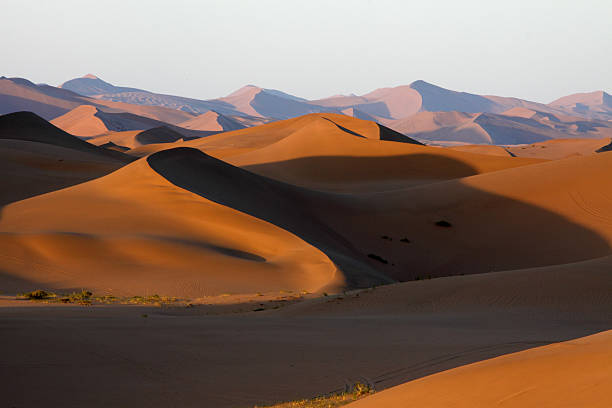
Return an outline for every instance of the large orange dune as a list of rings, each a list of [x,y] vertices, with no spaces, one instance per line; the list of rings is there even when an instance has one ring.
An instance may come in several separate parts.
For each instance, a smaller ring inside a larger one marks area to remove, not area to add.
[[[10,285],[14,282],[30,282],[30,287],[69,288],[86,287],[96,291],[118,294],[164,294],[193,297],[228,292],[238,293],[285,289],[314,291],[324,286],[342,282],[333,263],[321,252],[289,232],[261,220],[209,200],[173,185],[151,168],[146,160],[142,159],[107,176],[81,185],[11,204],[4,208],[0,220],[3,284],[4,290],[24,290]]]
[[[348,405],[354,408],[372,408],[376,407],[399,408],[416,406],[426,408],[450,407],[465,408],[500,406],[521,408],[526,407],[556,408],[561,407],[581,407],[604,408],[609,407],[612,400],[612,330],[571,341],[545,346],[499,357],[446,371],[401,385]]]
[[[535,160],[518,159],[509,157],[494,157],[423,146],[414,141],[376,123],[336,114],[310,114],[302,117],[186,142],[185,146],[196,147],[207,153],[259,174],[286,182],[311,188],[336,191],[376,191],[444,180],[535,163]]]

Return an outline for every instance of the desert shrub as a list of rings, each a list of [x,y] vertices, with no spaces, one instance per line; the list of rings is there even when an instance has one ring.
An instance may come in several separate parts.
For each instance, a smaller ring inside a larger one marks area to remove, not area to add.
[[[435,225],[441,227],[446,227],[444,228],[452,227],[452,224],[449,222],[445,220],[440,220],[436,222],[435,221]]]
[[[405,243],[409,243],[411,242],[408,238],[404,237],[405,238],[401,238],[400,241],[401,242]]]
[[[54,296],[52,293],[44,291],[45,290],[36,290],[34,291],[22,294],[21,296],[31,300],[38,300],[47,299]]]
[[[380,256],[375,254],[371,254],[373,253],[369,254],[368,253],[368,257],[375,260],[380,262],[384,264],[388,264],[388,261]]]

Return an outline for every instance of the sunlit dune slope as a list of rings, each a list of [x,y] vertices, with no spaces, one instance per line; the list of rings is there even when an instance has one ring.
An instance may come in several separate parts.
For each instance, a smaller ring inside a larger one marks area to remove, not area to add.
[[[157,294],[193,297],[227,292],[236,293],[277,290],[316,290],[324,286],[341,282],[335,266],[323,253],[292,234],[271,224],[175,186],[151,168],[144,158],[107,176],[83,184],[8,205],[2,211],[0,222],[0,254],[2,287],[4,291],[29,290],[40,287],[53,289],[86,288],[99,292],[130,295]],[[200,173],[201,178],[206,183],[206,173]]]
[[[348,405],[355,408],[384,407],[388,408],[421,407],[449,407],[466,408],[499,406],[523,408],[528,407],[549,408],[566,407],[609,407],[612,397],[612,330],[562,343],[557,343],[499,357],[449,370],[400,385]]]
[[[465,152],[479,154],[507,157],[513,155],[505,148],[500,146],[490,145],[463,145],[459,146],[448,147],[452,150]]]
[[[544,142],[520,146],[509,146],[507,150],[518,157],[524,157],[548,159],[561,159],[570,157],[591,155],[597,153],[597,150],[610,143],[610,138],[604,138],[600,139],[556,139]]]
[[[337,114],[312,114],[297,118],[273,123],[248,129],[216,135],[188,142],[184,145],[195,147],[235,165],[268,177],[311,188],[341,191],[358,191],[363,190],[376,191],[467,176],[485,172],[535,163],[537,161],[504,157],[485,156],[423,146],[375,123]],[[406,143],[391,142],[386,140],[405,141]]]

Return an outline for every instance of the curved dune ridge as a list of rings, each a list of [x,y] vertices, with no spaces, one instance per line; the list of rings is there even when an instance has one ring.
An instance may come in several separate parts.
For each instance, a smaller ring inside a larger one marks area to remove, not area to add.
[[[312,114],[301,117],[187,142],[185,146],[195,147],[230,163],[261,175],[294,184],[311,188],[336,191],[382,190],[461,177],[534,163],[538,161],[479,155],[423,146],[376,123],[336,114]],[[406,143],[392,143],[385,140],[402,140]]]
[[[5,206],[0,221],[0,255],[3,259],[3,288],[23,290],[24,281],[32,288],[45,287],[60,289],[86,287],[96,291],[130,295],[159,293],[191,297],[228,292],[243,293],[284,289],[315,291],[327,285],[342,283],[335,266],[323,253],[292,234],[269,223],[204,198],[173,185],[149,166],[144,158],[107,176],[76,186]]]
[[[397,386],[347,406],[355,408],[385,407],[389,408],[412,407],[451,407],[463,408],[502,406],[507,407],[588,407],[597,408],[609,407],[612,397],[612,330],[574,340],[544,346],[499,357],[449,370]]]

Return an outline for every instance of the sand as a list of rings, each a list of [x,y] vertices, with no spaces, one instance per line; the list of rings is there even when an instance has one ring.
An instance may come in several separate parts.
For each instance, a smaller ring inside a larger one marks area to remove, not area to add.
[[[403,143],[385,141],[384,128],[372,122],[335,114],[313,114],[298,118],[273,123],[263,126],[226,133],[188,142],[184,146],[196,147],[207,153],[258,174],[293,184],[320,190],[345,192],[364,191],[378,191],[444,180],[534,163],[536,162],[519,159],[475,155],[413,144],[407,137]]]
[[[553,344],[476,363],[440,373],[399,386],[349,405],[354,408],[365,407],[404,407],[408,406],[431,407],[489,407],[497,405],[508,407],[559,407],[563,406],[600,407],[609,407],[612,396],[612,331],[607,331],[602,333],[566,342]]]
[[[0,224],[0,319],[5,347],[0,348],[3,400],[10,406],[185,406],[246,407],[340,391],[358,381],[372,384],[380,393],[357,403],[368,406],[425,405],[489,406],[499,402],[516,406],[558,406],[565,402],[595,406],[606,400],[610,353],[610,332],[573,341],[609,329],[612,321],[612,199],[606,188],[612,153],[591,154],[596,144],[568,140],[539,150],[584,152],[584,156],[513,157],[499,146],[457,146],[450,148],[424,146],[376,123],[338,114],[320,113],[190,140],[176,139],[175,128],[109,133],[91,140],[110,147],[125,146],[140,159],[81,140],[28,113],[0,117],[0,172],[3,176]],[[182,302],[164,306],[32,304],[14,295],[34,288],[64,292],[87,289],[97,294],[178,296]]]

